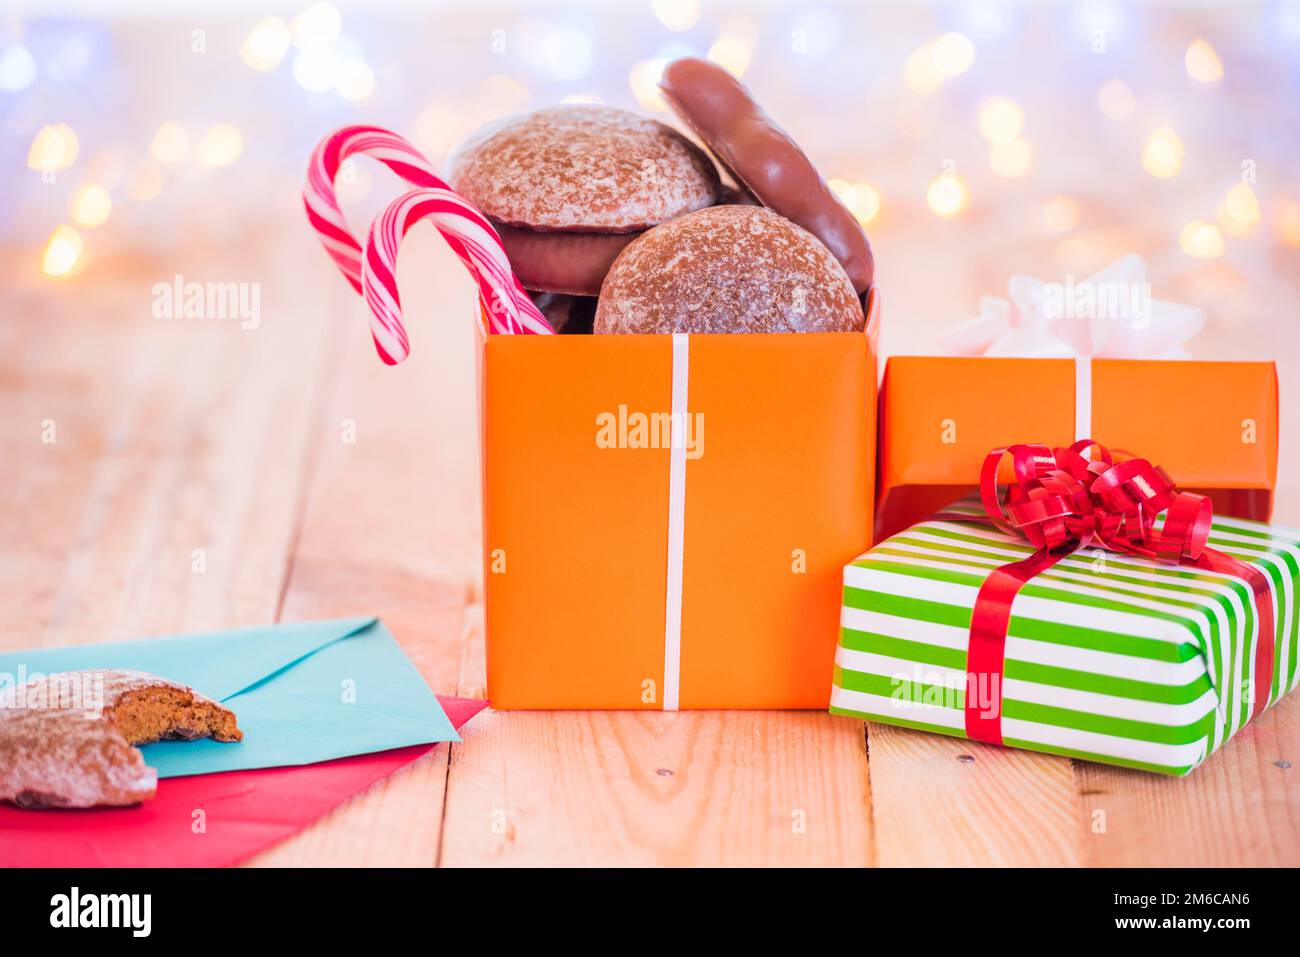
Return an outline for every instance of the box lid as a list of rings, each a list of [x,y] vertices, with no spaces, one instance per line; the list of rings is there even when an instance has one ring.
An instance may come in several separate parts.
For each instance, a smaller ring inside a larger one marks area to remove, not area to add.
[[[1121,456],[1142,456],[1163,467],[1182,488],[1210,494],[1219,513],[1257,519],[1268,518],[1277,471],[1278,387],[1274,362],[1033,359],[901,356],[888,359],[881,394],[878,476],[879,536],[909,525],[976,485],[982,460],[991,448],[1023,441],[1068,446],[1083,431]],[[1090,392],[1089,409],[1075,408]]]

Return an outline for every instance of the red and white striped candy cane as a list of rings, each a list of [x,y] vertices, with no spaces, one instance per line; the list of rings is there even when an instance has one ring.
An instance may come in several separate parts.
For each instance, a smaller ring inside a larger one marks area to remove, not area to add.
[[[351,232],[336,198],[335,179],[339,169],[350,156],[358,153],[368,155],[383,163],[405,180],[415,186],[448,188],[446,183],[436,174],[427,159],[411,144],[398,134],[374,126],[346,126],[324,137],[312,152],[302,193],[307,216],[324,246],[359,295],[361,291],[361,247]]]
[[[485,217],[448,188],[428,188],[409,191],[389,205],[372,223],[363,258],[363,294],[371,310],[377,344],[397,362],[405,357],[408,347],[395,275],[400,241],[414,224],[429,218],[478,283],[481,300],[488,315],[491,333],[554,333],[513,275],[496,231]],[[381,344],[377,329],[389,333]]]
[[[307,215],[323,245],[355,290],[363,294],[361,247],[352,234],[335,197],[334,180],[342,163],[357,152],[374,157],[412,184],[442,191],[445,202],[436,221],[440,232],[470,270],[480,288],[480,296],[491,320],[491,332],[554,332],[515,278],[496,230],[477,209],[457,195],[435,172],[427,159],[403,137],[382,128],[370,126],[348,126],[329,134],[315,147],[308,168],[302,196]],[[372,333],[381,358],[390,365],[402,361],[410,349],[400,318],[400,306],[395,313],[380,311],[372,305]],[[388,268],[390,282],[395,269]]]

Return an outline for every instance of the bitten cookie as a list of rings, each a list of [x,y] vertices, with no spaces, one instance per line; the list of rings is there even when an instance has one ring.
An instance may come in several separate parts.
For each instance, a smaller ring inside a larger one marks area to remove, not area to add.
[[[137,746],[171,738],[189,740],[207,737],[226,742],[243,740],[234,713],[187,687],[144,672],[124,670],[87,670],[48,675],[0,692],[0,798],[26,808],[79,808],[107,805],[130,805],[149,799],[156,792],[157,772],[146,764]]]
[[[709,208],[653,228],[627,247],[614,263],[602,286],[594,323],[595,333],[734,333],[843,332],[863,329],[863,308],[843,268],[824,245],[804,229],[764,207],[728,205]]]

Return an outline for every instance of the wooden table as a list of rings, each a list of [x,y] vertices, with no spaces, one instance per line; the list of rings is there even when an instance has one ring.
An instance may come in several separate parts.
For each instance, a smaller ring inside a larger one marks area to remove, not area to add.
[[[400,368],[384,368],[372,351],[361,306],[302,235],[195,257],[194,279],[261,282],[261,324],[245,331],[234,320],[153,318],[150,287],[172,277],[168,267],[109,261],[61,285],[25,274],[8,276],[0,336],[0,578],[3,582],[1,648],[12,649],[370,613],[381,615],[436,691],[471,696],[485,693],[477,547],[479,513],[470,285],[427,229],[408,239],[401,278],[412,323],[413,358]],[[811,713],[483,713],[465,729],[463,744],[443,746],[252,863],[264,865],[827,865],[988,864],[1085,865],[1300,864],[1300,765],[1300,703],[1292,695],[1187,779],[1166,778]]]

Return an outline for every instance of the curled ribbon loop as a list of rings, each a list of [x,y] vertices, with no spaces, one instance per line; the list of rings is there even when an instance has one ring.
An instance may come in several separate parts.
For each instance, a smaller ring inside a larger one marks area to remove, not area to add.
[[[1073,552],[1094,546],[1125,555],[1195,568],[1240,579],[1251,588],[1256,635],[1246,635],[1245,641],[1255,640],[1252,714],[1258,714],[1270,702],[1275,666],[1276,633],[1271,585],[1259,568],[1207,546],[1213,517],[1211,503],[1207,496],[1178,490],[1167,472],[1144,459],[1134,458],[1115,463],[1108,448],[1087,438],[1062,449],[1039,444],[1020,444],[994,449],[986,457],[981,470],[980,496],[988,521],[1007,535],[1023,537],[1037,549],[1029,556],[994,569],[981,585],[972,610],[967,654],[968,690],[965,701],[966,735],[973,740],[1002,744],[1001,687],[1004,679],[1006,642],[1014,598],[1027,583]],[[1003,499],[998,486],[999,470],[1009,455],[1014,478]],[[969,521],[969,515],[941,513],[940,517]]]
[[[1095,545],[1116,552],[1176,563],[1184,559],[1195,560],[1204,552],[1212,518],[1211,503],[1204,495],[1178,491],[1165,471],[1144,459],[1135,458],[1115,463],[1106,447],[1090,440],[1081,440],[1066,448],[1051,449],[1043,445],[1015,445],[990,451],[981,473],[981,498],[990,521],[1007,533],[1021,535],[1034,545],[1052,551],[1073,551]],[[1016,480],[1008,489],[1005,504],[999,496],[997,478],[1002,459],[1010,455]],[[1157,517],[1167,511],[1166,519],[1160,530],[1155,528]],[[1091,448],[1095,456],[1086,459],[1084,455]]]

